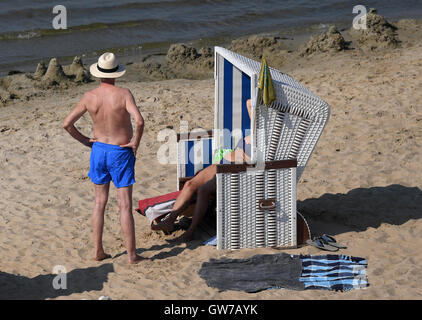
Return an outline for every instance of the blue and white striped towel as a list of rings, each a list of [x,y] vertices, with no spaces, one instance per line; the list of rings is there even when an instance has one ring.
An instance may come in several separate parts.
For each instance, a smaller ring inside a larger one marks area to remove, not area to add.
[[[367,265],[367,261],[363,258],[340,255],[292,255],[293,258],[300,258],[302,262],[302,273],[299,280],[304,283],[306,289],[321,289],[337,291],[348,291],[354,289],[364,288],[369,286],[366,271]]]
[[[217,244],[217,240],[216,236],[213,237],[204,242],[203,244],[206,245],[216,246]]]

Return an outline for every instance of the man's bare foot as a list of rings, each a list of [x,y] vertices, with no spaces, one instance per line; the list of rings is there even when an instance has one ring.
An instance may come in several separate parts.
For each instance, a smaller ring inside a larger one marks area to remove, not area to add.
[[[98,261],[100,261],[111,258],[111,255],[109,254],[107,254],[103,252],[102,253],[96,254],[93,259],[93,260]]]
[[[174,222],[169,221],[169,219],[166,219],[156,223],[155,222],[151,225],[151,229],[155,231],[162,231],[167,235],[171,233],[174,229]]]
[[[132,257],[129,257],[129,264],[137,264],[142,261],[147,259],[143,258],[140,256],[136,254]]]
[[[186,243],[192,240],[193,235],[191,233],[185,232],[185,233],[178,237],[174,239],[165,240],[167,241],[174,244]]]

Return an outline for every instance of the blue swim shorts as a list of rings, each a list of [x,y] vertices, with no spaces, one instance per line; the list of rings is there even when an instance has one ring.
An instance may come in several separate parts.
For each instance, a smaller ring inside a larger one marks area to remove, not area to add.
[[[90,160],[90,169],[88,175],[94,184],[106,184],[112,180],[116,188],[120,188],[129,186],[135,183],[135,177],[134,179],[135,172],[134,167],[136,159],[133,152],[132,148],[123,148],[117,145],[114,145],[98,142],[93,143]]]

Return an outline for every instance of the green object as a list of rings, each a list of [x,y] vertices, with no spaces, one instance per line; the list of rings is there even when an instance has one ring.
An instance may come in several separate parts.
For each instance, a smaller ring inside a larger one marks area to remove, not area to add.
[[[218,163],[223,159],[225,155],[234,151],[233,149],[224,149],[222,148],[217,150],[213,161],[213,164]]]
[[[262,94],[262,98],[265,105],[267,106],[273,102],[276,98],[276,97],[272,80],[270,70],[267,64],[266,58],[263,55],[262,60],[260,74],[259,83],[258,88],[261,90]]]

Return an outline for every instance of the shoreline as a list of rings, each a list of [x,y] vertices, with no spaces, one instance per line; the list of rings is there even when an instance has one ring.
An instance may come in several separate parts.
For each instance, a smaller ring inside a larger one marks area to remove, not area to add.
[[[275,35],[287,38],[292,38],[297,37],[301,39],[308,37],[316,33],[324,31],[324,28],[335,23],[326,22],[328,23],[316,23],[310,25],[281,30],[277,29],[234,36],[223,35],[206,38],[195,38],[182,41],[153,42],[136,45],[132,45],[120,47],[101,48],[91,52],[81,52],[79,55],[89,63],[95,59],[99,52],[104,52],[109,51],[118,54],[120,53],[122,58],[127,61],[139,62],[147,56],[154,54],[166,54],[170,46],[175,43],[183,43],[191,45],[198,48],[202,46],[227,45],[233,40],[251,36],[256,34]],[[35,65],[43,60],[46,64],[51,57],[46,57],[42,59],[34,59],[30,61],[26,61],[23,65],[7,64],[9,69],[0,71],[0,78],[6,75],[11,71],[32,72],[31,66]],[[56,56],[63,64],[70,63],[75,55]]]
[[[286,50],[295,51],[311,37],[327,31],[332,26],[336,26],[346,40],[351,40],[347,32],[349,25],[343,22],[325,22],[323,23],[315,23],[310,25],[295,27],[288,29],[277,29],[256,33],[250,33],[239,36],[220,36],[201,39],[192,39],[180,42],[159,42],[149,43],[119,47],[112,47],[100,49],[92,52],[86,52],[79,54],[87,65],[95,62],[99,52],[105,52],[107,51],[115,53],[123,63],[138,63],[147,57],[152,56],[160,56],[165,55],[172,44],[183,43],[198,49],[202,47],[229,46],[232,41],[247,38],[256,35],[273,36],[278,37],[285,42]],[[0,72],[0,79],[6,76],[11,72],[18,72],[27,73],[34,72],[36,64],[40,62],[48,63],[50,58],[34,59],[30,61],[26,61],[23,65],[9,64],[8,69]],[[55,57],[63,64],[70,64],[75,56],[73,55]],[[405,20],[411,20],[418,24],[422,24],[422,18],[415,19],[411,18],[404,18],[390,21],[395,24]]]
[[[354,34],[352,29],[338,29],[329,25],[324,25],[324,31],[310,35],[303,35],[290,38],[282,35],[279,30],[268,33],[250,35],[230,40],[219,38],[220,44],[209,40],[199,40],[188,43],[171,44],[169,49],[165,51],[166,45],[162,43],[159,47],[149,48],[149,54],[144,52],[140,55],[117,55],[120,62],[127,67],[128,71],[124,81],[156,81],[174,79],[208,79],[213,77],[213,47],[206,46],[211,44],[225,47],[255,60],[260,61],[262,53],[266,55],[268,63],[273,67],[287,73],[294,71],[298,67],[308,64],[317,55],[325,55],[329,58],[338,54],[349,54],[359,56],[371,55],[375,56],[399,48],[405,48],[415,46],[422,41],[422,20],[404,19],[393,22],[389,22],[375,11],[367,16],[371,17],[369,34]],[[64,90],[95,81],[90,75],[88,69],[94,58],[88,59],[75,57],[73,62],[63,66],[56,58],[52,78],[46,78],[47,63],[39,64],[40,71],[36,71],[34,67],[32,72],[11,71],[8,75],[0,77],[0,106],[6,106],[18,101],[22,102],[37,96],[46,94],[50,90]]]

